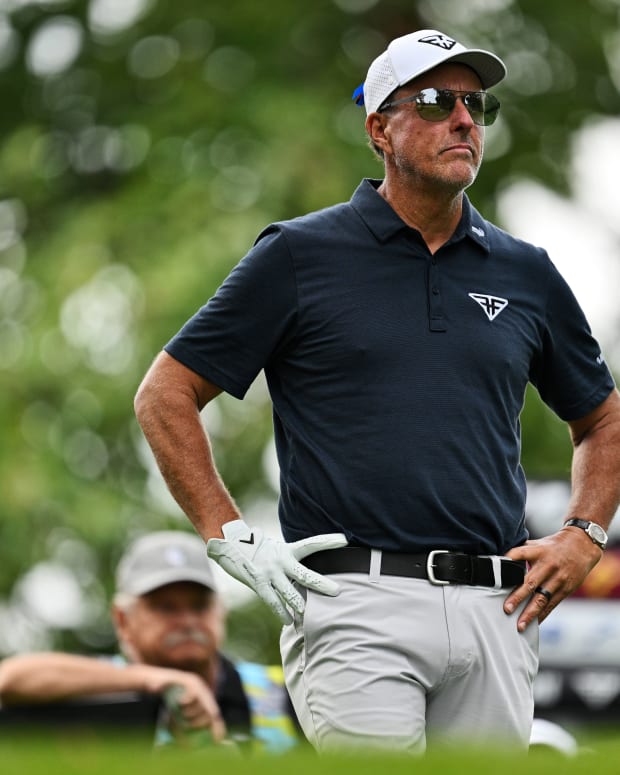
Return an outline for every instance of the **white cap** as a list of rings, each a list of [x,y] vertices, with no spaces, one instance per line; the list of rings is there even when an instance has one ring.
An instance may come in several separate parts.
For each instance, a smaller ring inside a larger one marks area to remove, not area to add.
[[[578,745],[576,740],[569,732],[559,725],[553,722],[544,719],[534,718],[530,738],[530,747],[541,746],[551,748],[558,751],[569,757],[577,756],[578,750]]]
[[[485,90],[503,79],[506,74],[506,67],[500,58],[488,51],[477,49],[469,49],[452,38],[436,30],[427,29],[414,32],[393,40],[384,52],[375,59],[370,66],[363,87],[363,101],[361,87],[353,94],[358,105],[365,104],[367,114],[376,111],[393,91],[426,72],[443,63],[450,62],[467,65],[476,72]]]

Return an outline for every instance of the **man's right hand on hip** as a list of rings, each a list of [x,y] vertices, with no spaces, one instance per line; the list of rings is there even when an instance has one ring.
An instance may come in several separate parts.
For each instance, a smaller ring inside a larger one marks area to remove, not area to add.
[[[257,594],[274,612],[284,624],[291,624],[292,618],[287,606],[299,613],[303,613],[305,604],[304,599],[291,583],[291,579],[308,588],[325,595],[336,596],[340,589],[335,582],[305,567],[298,561],[315,552],[344,547],[348,543],[344,534],[336,533],[312,536],[292,543],[287,543],[266,536],[260,528],[252,528],[240,519],[225,523],[222,527],[223,539],[213,538],[207,541],[207,554],[232,576],[254,590]]]

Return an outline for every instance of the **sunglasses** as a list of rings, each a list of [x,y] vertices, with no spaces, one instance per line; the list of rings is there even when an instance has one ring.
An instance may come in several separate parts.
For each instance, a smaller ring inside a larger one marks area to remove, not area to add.
[[[379,109],[380,113],[389,108],[407,103],[415,103],[417,112],[422,119],[433,122],[443,121],[451,114],[456,105],[457,99],[461,98],[464,105],[475,124],[482,126],[487,126],[493,124],[499,112],[500,104],[496,97],[483,91],[455,91],[447,89],[426,88],[413,95],[384,104]]]

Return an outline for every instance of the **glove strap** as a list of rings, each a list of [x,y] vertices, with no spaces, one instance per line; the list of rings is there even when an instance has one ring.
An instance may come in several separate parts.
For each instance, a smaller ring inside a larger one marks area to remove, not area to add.
[[[229,541],[240,541],[244,543],[252,544],[257,541],[256,529],[252,529],[241,519],[235,519],[224,524],[221,528],[224,538]]]

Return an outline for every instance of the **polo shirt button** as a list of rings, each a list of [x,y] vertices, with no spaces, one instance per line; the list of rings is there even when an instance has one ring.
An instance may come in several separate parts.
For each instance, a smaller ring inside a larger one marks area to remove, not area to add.
[[[432,294],[435,295],[439,295],[439,289],[437,287],[433,287],[432,290]]]

